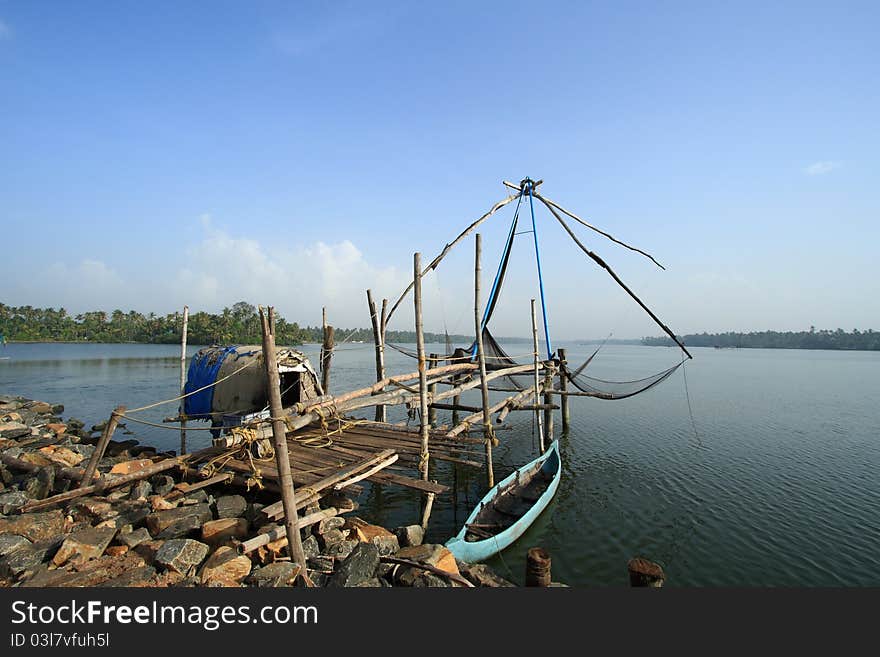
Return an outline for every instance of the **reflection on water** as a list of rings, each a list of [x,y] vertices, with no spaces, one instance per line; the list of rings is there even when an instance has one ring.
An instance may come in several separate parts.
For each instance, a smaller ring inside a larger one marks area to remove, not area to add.
[[[626,560],[638,554],[663,563],[671,586],[729,586],[880,585],[880,447],[876,438],[880,433],[880,353],[694,349],[695,359],[687,364],[689,389],[698,435],[691,424],[681,372],[643,395],[620,401],[573,399],[571,433],[562,440],[563,479],[554,502],[517,544],[491,562],[501,574],[522,582],[526,548],[540,544],[552,553],[554,578],[576,586],[626,585]],[[0,393],[22,395],[66,405],[65,415],[97,424],[119,403],[132,408],[179,394],[179,347],[172,345],[8,345],[1,354],[12,358],[0,362]],[[453,534],[485,492],[485,472],[441,463],[433,466],[432,477],[455,488],[436,500],[428,539],[440,542]],[[677,361],[675,349],[607,345],[588,368],[594,377],[629,381],[658,371]],[[420,497],[400,487],[364,487],[361,515],[388,527],[418,521]],[[514,413],[495,453],[497,480],[534,456],[536,441],[531,413]],[[372,345],[348,345],[333,357],[333,391],[372,384],[374,373]],[[177,449],[178,432],[127,424],[137,439],[164,449]],[[414,371],[413,360],[389,351],[389,372]],[[567,344],[570,363],[580,364],[595,347]],[[154,423],[176,412],[176,402],[141,414]],[[210,444],[208,432],[189,432],[192,449]],[[406,421],[404,410],[389,408],[391,421]],[[466,393],[462,403],[479,405],[479,392]],[[317,362],[315,345],[302,347]],[[444,345],[428,345],[428,351],[445,352]],[[450,413],[440,411],[440,422],[450,422]],[[510,353],[521,353],[521,345],[511,345]]]

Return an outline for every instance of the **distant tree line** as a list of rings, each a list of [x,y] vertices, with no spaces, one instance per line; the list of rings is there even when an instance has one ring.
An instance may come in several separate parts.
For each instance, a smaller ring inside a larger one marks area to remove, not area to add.
[[[849,333],[840,328],[833,330],[818,330],[812,325],[809,331],[789,332],[766,331],[745,333],[731,332],[714,334],[706,333],[679,336],[686,346],[703,347],[736,348],[809,349],[846,350],[880,350],[880,333],[869,329],[862,331],[855,329]],[[644,337],[640,343],[649,346],[675,346],[669,337]]]
[[[30,306],[14,307],[0,303],[0,334],[6,341],[40,342],[156,343],[171,344],[180,342],[183,318],[181,311],[159,316],[154,313],[144,314],[131,310],[127,312],[118,309],[111,312],[94,311],[71,315],[63,308],[35,308]],[[241,301],[216,313],[198,312],[190,313],[188,321],[188,343],[193,344],[260,344],[262,339],[258,310],[254,305]],[[322,341],[323,327],[300,327],[297,322],[289,322],[276,312],[276,340],[278,344],[291,345]],[[336,342],[373,342],[372,329],[352,329],[336,328]],[[415,333],[411,331],[387,331],[386,340],[390,342],[415,342]],[[445,334],[425,333],[426,342],[446,342]],[[472,337],[454,335],[449,338],[457,343],[470,342]]]

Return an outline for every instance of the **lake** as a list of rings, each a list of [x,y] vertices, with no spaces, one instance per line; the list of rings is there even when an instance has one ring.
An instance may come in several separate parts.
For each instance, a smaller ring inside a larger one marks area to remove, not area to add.
[[[626,561],[639,554],[664,565],[670,586],[879,586],[880,577],[880,352],[711,349],[696,348],[686,368],[687,390],[682,370],[646,393],[625,400],[572,399],[572,430],[561,440],[564,474],[554,502],[521,540],[490,563],[502,575],[521,583],[526,549],[539,544],[551,552],[554,579],[578,587],[627,585]],[[132,408],[178,395],[179,348],[172,345],[12,344],[1,347],[0,392],[65,404],[64,418],[77,417],[90,425],[105,420],[118,403]],[[439,469],[436,478],[455,485],[454,493],[437,498],[428,539],[441,542],[454,534],[486,489],[483,471]],[[594,377],[630,381],[659,371],[678,361],[678,351],[668,347],[605,346],[587,370]],[[387,526],[417,522],[419,497],[401,488],[367,486],[360,500],[362,517]],[[532,413],[511,413],[509,429],[497,432],[502,445],[495,449],[496,481],[536,455]],[[333,357],[331,389],[341,391],[372,383],[374,375],[372,344],[342,344]],[[140,442],[171,450],[178,448],[178,432],[127,423]],[[416,370],[412,359],[389,350],[389,373]],[[580,364],[596,347],[561,343],[567,350],[570,365]],[[176,413],[176,403],[140,414],[153,423]],[[188,432],[190,450],[210,444],[209,432]],[[511,356],[529,351],[528,345],[505,345]],[[317,363],[317,344],[301,347]],[[471,392],[462,402],[479,405],[479,392]],[[393,409],[391,421],[407,420],[401,409]],[[450,413],[440,411],[440,422],[449,423]],[[428,345],[428,351],[445,352],[442,345]]]

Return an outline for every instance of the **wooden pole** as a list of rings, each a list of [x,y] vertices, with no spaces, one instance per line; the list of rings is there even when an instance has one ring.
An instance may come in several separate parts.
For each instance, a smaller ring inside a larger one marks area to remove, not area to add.
[[[554,433],[554,422],[552,405],[553,375],[553,370],[550,366],[545,369],[544,388],[544,403],[545,407],[544,414],[544,427],[547,444],[553,441]]]
[[[375,348],[376,370],[376,380],[381,382],[385,377],[384,352],[384,337],[382,327],[382,320],[377,311],[377,307],[372,296],[371,290],[367,289],[366,293],[373,331]],[[384,405],[377,405],[375,411],[375,421],[380,422],[386,422],[386,410]]]
[[[490,489],[494,487],[494,476],[492,456],[492,443],[494,439],[489,403],[489,394],[482,334],[481,319],[480,286],[481,270],[481,233],[476,233],[475,238],[475,292],[474,303],[475,327],[478,361],[480,374],[484,432],[486,454],[487,482]]]
[[[453,398],[452,405],[457,408],[453,408],[452,413],[452,422],[453,426],[459,424],[459,412],[457,407],[461,407],[461,400],[460,395],[455,395]],[[459,380],[459,375],[457,374],[451,378],[451,382],[453,387],[457,387]]]
[[[666,576],[661,566],[644,558],[637,557],[632,559],[628,562],[628,569],[630,580],[630,585],[634,587],[648,587],[659,588],[663,586]]]
[[[417,251],[414,255],[414,303],[415,325],[417,344],[419,383],[420,431],[421,443],[419,469],[422,480],[427,481],[429,474],[429,431],[426,364],[423,327],[421,272],[421,255]],[[422,528],[426,529],[433,504],[434,494],[428,493],[421,521]]]
[[[293,562],[299,566],[302,573],[306,573],[306,560],[303,549],[298,523],[298,515],[284,423],[280,389],[280,377],[277,364],[275,345],[275,336],[269,330],[275,315],[272,306],[268,310],[269,318],[260,306],[260,313],[263,343],[263,357],[267,380],[277,469],[285,518],[285,526],[288,539],[288,552]]]
[[[182,334],[181,343],[180,374],[180,396],[185,395],[186,373],[186,353],[187,339],[188,319],[189,309],[185,304],[183,314]],[[180,429],[180,455],[187,454],[186,439],[186,422],[184,409],[185,407],[185,400],[181,399],[179,410],[179,415],[181,416]]]
[[[534,378],[535,398],[536,404],[538,400],[538,393],[540,389],[539,372],[539,350],[535,299],[531,299],[531,317],[533,333],[534,367]],[[544,429],[542,423],[540,411],[535,410],[535,418],[539,441],[540,452],[543,453],[545,449]]]
[[[320,361],[321,359],[322,386],[324,394],[329,394],[330,376],[331,360],[334,347],[334,327],[327,324],[326,308],[322,308],[323,328],[323,337]]]
[[[87,465],[82,479],[79,488],[82,488],[90,485],[94,476],[97,466],[103,456],[117,426],[120,418],[125,412],[126,406],[118,406],[112,413],[93,452]]]
[[[559,389],[563,393],[567,393],[568,374],[566,352],[565,348],[559,348],[558,351],[560,360],[559,381]],[[564,394],[561,397],[560,407],[561,405],[562,426],[563,434],[568,434],[570,427],[569,396]]]
[[[529,586],[546,587],[551,585],[551,556],[546,550],[540,547],[534,547],[529,549],[527,553],[526,574],[525,586]]]
[[[437,410],[432,404],[428,410],[428,421],[430,426],[433,427],[437,425]],[[429,356],[429,365],[432,369],[438,366],[439,362],[439,356],[435,353],[431,353]],[[437,394],[437,383],[435,382],[429,386],[428,391],[432,399]]]

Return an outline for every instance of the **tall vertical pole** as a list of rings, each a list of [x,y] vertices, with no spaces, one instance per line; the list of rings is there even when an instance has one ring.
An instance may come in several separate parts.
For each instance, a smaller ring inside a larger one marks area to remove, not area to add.
[[[529,180],[525,183],[527,192],[529,199],[533,231],[532,231],[534,240],[540,296],[541,298],[543,323],[547,350],[548,354],[548,361],[552,356],[552,345],[550,340],[546,309],[542,272],[536,224],[533,204],[532,189],[533,182]]]
[[[540,386],[539,375],[539,352],[537,322],[536,316],[535,299],[531,299],[531,314],[533,338],[534,366],[534,385],[535,391],[534,398],[536,407],[538,405]],[[535,418],[539,440],[540,451],[543,453],[545,449],[544,432],[541,417],[541,411],[536,408],[535,412]]]
[[[280,376],[278,370],[274,335],[270,329],[270,325],[274,326],[274,308],[268,307],[268,319],[262,307],[260,307],[263,349],[263,357],[268,387],[269,403],[272,421],[273,440],[285,519],[285,526],[288,543],[288,552],[292,561],[300,567],[300,574],[306,575],[306,562],[300,534],[294,486],[292,477],[284,422],[282,418],[283,413],[280,388]]]
[[[323,316],[323,336],[321,354],[322,387],[324,395],[329,394],[330,377],[330,373],[332,354],[334,347],[334,327],[327,324],[326,308],[323,308],[322,314]]]
[[[492,457],[492,443],[494,436],[489,409],[489,401],[488,386],[482,334],[480,307],[481,250],[481,234],[477,233],[475,237],[475,296],[474,305],[477,354],[481,379],[481,386],[485,445],[486,455],[487,477],[489,489],[494,487],[494,475]]]
[[[553,370],[551,366],[551,362],[547,360],[547,365],[544,382],[544,396],[543,400],[545,408],[544,411],[544,428],[546,439],[550,443],[553,439],[554,429],[553,408],[552,410],[553,398],[551,392],[553,388]]]
[[[180,393],[181,397],[185,394],[186,372],[186,354],[187,340],[188,318],[188,305],[184,305],[183,315],[180,366]],[[186,439],[186,422],[184,410],[185,408],[185,400],[181,399],[179,410],[180,422],[180,455],[187,454]]]
[[[384,352],[384,342],[381,324],[382,320],[378,313],[376,304],[372,296],[371,290],[367,289],[367,298],[373,331],[375,348],[376,370],[376,380],[381,382],[385,377]],[[384,405],[377,405],[375,412],[375,421],[380,422],[386,422],[386,410]]]
[[[567,378],[568,374],[566,354],[566,350],[561,347],[558,351],[560,362],[559,378],[560,396],[560,401],[562,421],[562,427],[564,435],[569,431],[570,423],[569,398],[567,394]]]
[[[433,428],[437,423],[437,410],[431,405],[428,406],[428,419],[429,423]],[[439,356],[435,353],[430,353],[428,361],[430,369],[437,367],[439,363]],[[437,383],[432,383],[428,389],[431,399],[433,400],[437,392]]]
[[[418,362],[419,382],[420,424],[421,447],[420,452],[419,468],[422,480],[427,481],[429,473],[429,433],[427,391],[426,363],[423,328],[421,274],[421,260],[420,253],[416,252],[414,256],[414,307]],[[426,529],[433,503],[434,493],[428,493],[421,524]]]

